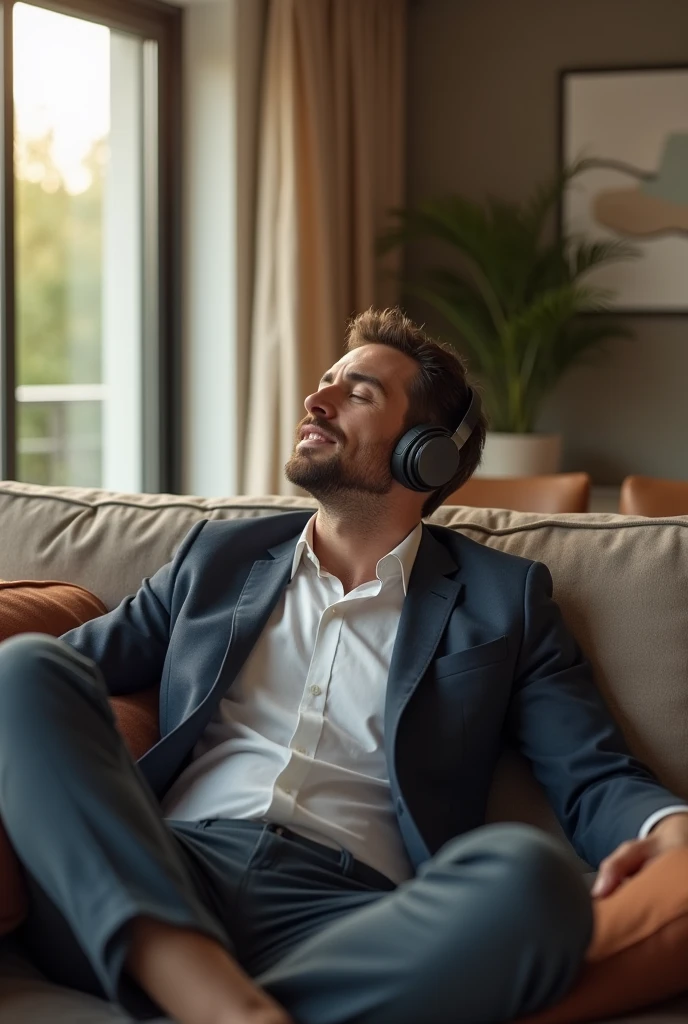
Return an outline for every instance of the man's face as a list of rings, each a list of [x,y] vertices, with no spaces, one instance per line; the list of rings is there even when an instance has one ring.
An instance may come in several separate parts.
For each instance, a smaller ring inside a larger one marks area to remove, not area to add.
[[[306,490],[319,500],[346,493],[387,494],[394,484],[390,469],[391,454],[403,428],[408,407],[407,386],[418,371],[417,362],[400,352],[382,344],[367,344],[348,353],[323,375],[318,390],[304,401],[307,415],[298,426],[294,450],[285,468],[287,479]]]

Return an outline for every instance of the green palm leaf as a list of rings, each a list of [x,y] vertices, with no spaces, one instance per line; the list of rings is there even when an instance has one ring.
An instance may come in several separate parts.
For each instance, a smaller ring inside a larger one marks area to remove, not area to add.
[[[585,159],[581,159],[564,168],[553,179],[537,186],[532,195],[520,207],[524,221],[529,227],[532,234],[539,238],[551,213],[555,209],[566,189],[573,179],[591,166],[592,162]]]
[[[569,368],[602,350],[609,338],[632,336],[627,328],[609,319],[592,321],[580,315],[607,311],[611,293],[582,280],[595,269],[612,261],[635,258],[637,251],[622,241],[593,241],[572,237],[543,242],[542,237],[551,212],[574,177],[586,169],[590,161],[579,161],[536,189],[521,205],[490,198],[481,205],[456,195],[425,202],[414,210],[394,210],[393,223],[380,240],[380,250],[426,238],[438,239],[452,252],[454,268],[436,268],[405,284],[405,290],[437,309],[453,330],[451,340],[464,353],[483,386],[488,414],[494,430],[532,431],[541,403]]]
[[[617,240],[588,242],[584,241],[572,241],[569,255],[571,267],[570,272],[574,279],[603,264],[615,261],[632,259],[639,255],[638,250],[624,241]]]

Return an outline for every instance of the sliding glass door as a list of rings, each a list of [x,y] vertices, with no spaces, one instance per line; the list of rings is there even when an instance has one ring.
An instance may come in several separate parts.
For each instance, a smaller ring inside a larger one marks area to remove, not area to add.
[[[79,0],[68,7],[20,2],[4,6],[5,157],[2,372],[3,476],[29,482],[100,487],[127,491],[176,489],[179,313],[176,305],[178,272],[179,63],[180,11],[167,5]]]

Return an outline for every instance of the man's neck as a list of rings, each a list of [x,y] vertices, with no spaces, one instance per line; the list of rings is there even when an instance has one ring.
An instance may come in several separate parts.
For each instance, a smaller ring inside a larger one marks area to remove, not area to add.
[[[364,583],[375,579],[377,562],[400,544],[417,525],[419,521],[412,514],[400,520],[398,512],[387,517],[382,513],[373,522],[367,517],[352,518],[327,511],[321,507],[317,512],[313,533],[313,550],[321,566],[341,581],[346,593]]]

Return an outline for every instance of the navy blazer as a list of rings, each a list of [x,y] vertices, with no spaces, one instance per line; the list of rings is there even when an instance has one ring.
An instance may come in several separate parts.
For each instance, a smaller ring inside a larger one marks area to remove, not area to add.
[[[622,841],[635,837],[649,814],[677,802],[630,753],[593,683],[591,671],[553,601],[550,573],[543,564],[495,550],[445,528],[425,525],[402,610],[390,667],[384,713],[385,750],[392,798],[408,855],[416,869],[449,839],[483,824],[493,769],[506,742],[514,743],[529,759],[568,837],[584,859],[595,866]],[[110,694],[130,694],[160,683],[160,741],[138,761],[141,769],[159,799],[189,761],[193,747],[251,651],[289,580],[296,543],[312,511],[248,519],[198,522],[185,537],[172,561],[143,582],[138,592],[107,614],[65,634],[62,639],[98,664]]]

